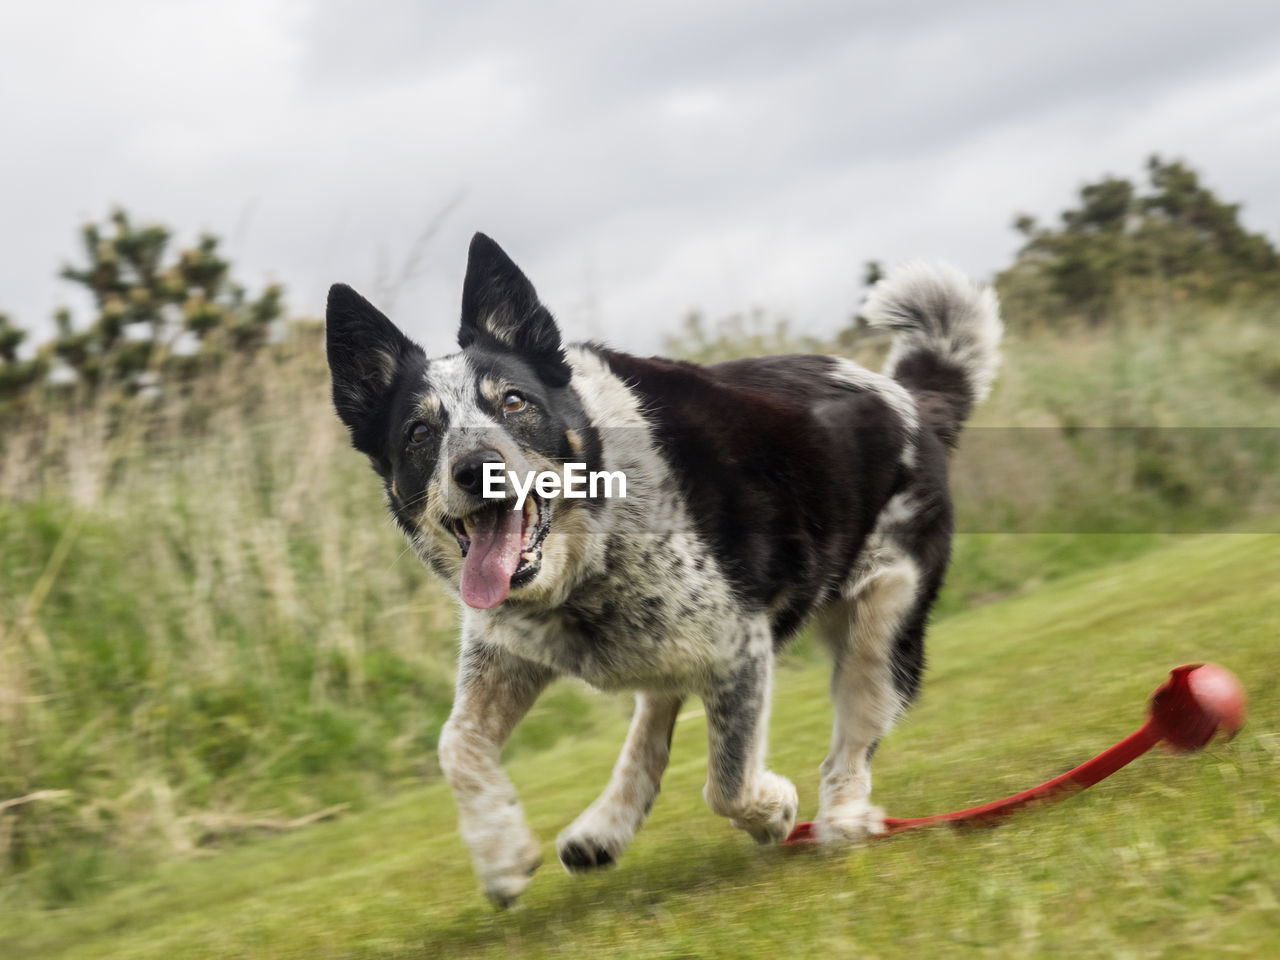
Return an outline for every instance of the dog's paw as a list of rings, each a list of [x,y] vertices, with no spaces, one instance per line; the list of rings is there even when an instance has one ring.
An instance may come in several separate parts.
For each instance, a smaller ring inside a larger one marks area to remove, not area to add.
[[[778,843],[785,839],[794,825],[798,807],[798,795],[794,784],[786,778],[767,770],[763,775],[750,795],[733,804],[727,809],[712,809],[729,817],[733,826],[748,833],[760,844]]]
[[[530,837],[518,847],[512,857],[503,859],[502,864],[494,864],[482,872],[481,877],[484,894],[496,906],[504,909],[512,907],[528,886],[543,860],[540,846],[534,838]]]
[[[561,843],[557,848],[559,859],[566,870],[572,873],[589,871],[614,865],[616,861],[614,855],[605,844],[591,838],[585,837],[580,839]]]
[[[883,809],[864,801],[856,804],[847,804],[821,813],[814,824],[814,837],[819,843],[829,845],[848,845],[885,832]]]
[[[557,837],[557,852],[561,863],[570,874],[613,866],[629,844],[634,831],[627,830],[614,818],[602,816],[596,809],[589,809]]]

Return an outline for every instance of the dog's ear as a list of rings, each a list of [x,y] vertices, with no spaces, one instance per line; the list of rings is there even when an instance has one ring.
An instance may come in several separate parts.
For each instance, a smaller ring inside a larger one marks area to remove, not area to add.
[[[551,386],[563,386],[568,383],[570,375],[558,328],[550,312],[539,300],[532,284],[518,267],[494,241],[482,233],[476,233],[470,244],[467,269],[463,287],[461,323],[457,339],[461,348],[477,343],[514,352],[533,365],[542,379]]]
[[[373,459],[375,468],[385,473],[389,468],[384,447],[387,434],[389,409],[398,378],[413,358],[426,358],[423,350],[409,339],[384,315],[351,288],[342,283],[330,287],[326,312],[326,348],[331,373],[333,401],[340,418],[350,431],[353,445]]]

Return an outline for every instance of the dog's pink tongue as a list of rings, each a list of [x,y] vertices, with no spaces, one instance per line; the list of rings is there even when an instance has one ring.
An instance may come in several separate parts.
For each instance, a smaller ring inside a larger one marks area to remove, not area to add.
[[[465,604],[478,609],[489,609],[502,602],[509,592],[511,578],[519,564],[522,542],[523,513],[504,504],[499,509],[486,511],[476,519],[461,576],[461,594]]]

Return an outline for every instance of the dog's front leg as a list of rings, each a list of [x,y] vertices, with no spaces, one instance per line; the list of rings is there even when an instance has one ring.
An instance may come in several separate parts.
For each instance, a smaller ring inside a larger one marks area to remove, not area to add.
[[[515,789],[500,767],[498,754],[511,732],[551,679],[551,671],[476,640],[464,640],[453,708],[439,740],[440,766],[455,795],[461,835],[468,847],[486,896],[498,906],[510,906],[527,886],[541,861],[541,847],[526,823]]]
[[[768,770],[765,765],[772,678],[773,656],[767,627],[757,627],[732,662],[720,671],[703,694],[708,726],[709,744],[708,780],[703,795],[713,812],[730,818],[733,825],[750,833],[760,844],[784,840],[794,824],[798,803],[796,788],[789,780]]]
[[[627,847],[647,815],[659,790],[661,778],[668,762],[672,736],[682,696],[638,693],[629,732],[608,784],[598,799],[558,836],[557,849],[562,864],[570,871],[588,870],[612,865]]]

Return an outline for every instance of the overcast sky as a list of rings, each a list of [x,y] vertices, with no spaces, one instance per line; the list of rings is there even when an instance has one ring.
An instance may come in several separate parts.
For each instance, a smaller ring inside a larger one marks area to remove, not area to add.
[[[835,331],[857,307],[865,259],[943,258],[984,277],[1006,265],[1018,243],[1009,225],[1016,210],[1054,217],[1084,181],[1108,173],[1137,177],[1149,152],[1186,158],[1227,199],[1244,202],[1247,225],[1280,236],[1280,10],[1277,2],[857,2],[829,0],[608,3],[321,0],[125,0],[110,3],[43,1],[0,5],[0,308],[47,336],[56,305],[84,306],[55,270],[77,251],[77,226],[122,204],[139,219],[163,221],[188,242],[204,229],[225,237],[238,276],[255,289],[270,278],[285,282],[292,312],[319,316],[328,284],[342,279],[385,303],[404,328],[437,353],[452,345],[468,238],[476,229],[492,234],[527,272],[571,339],[599,336],[625,348],[652,351],[693,307],[713,317],[758,306],[815,335]],[[414,241],[445,212],[411,279],[397,283]]]

